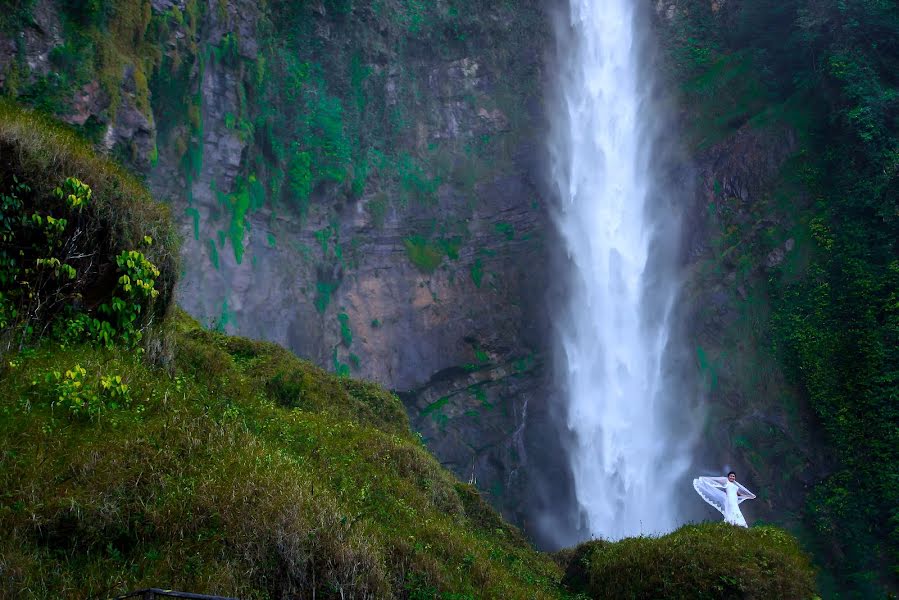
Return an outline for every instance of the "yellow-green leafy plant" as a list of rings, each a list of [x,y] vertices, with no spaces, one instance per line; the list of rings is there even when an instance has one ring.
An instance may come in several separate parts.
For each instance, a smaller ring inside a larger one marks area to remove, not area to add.
[[[116,291],[109,303],[101,305],[99,312],[109,318],[115,334],[125,345],[134,345],[142,339],[141,318],[145,306],[151,305],[160,294],[155,285],[155,280],[161,275],[159,270],[141,251],[132,250],[121,253],[115,260],[121,274],[118,279]],[[104,335],[102,341],[108,345],[114,340]],[[144,240],[148,245],[152,243],[152,239],[148,235]]]
[[[77,268],[71,264],[78,254],[72,241],[77,235],[70,230],[71,217],[77,217],[91,198],[91,188],[76,178],[67,178],[62,186],[56,188],[52,195],[56,201],[39,206],[35,203],[32,187],[12,175],[12,184],[0,193],[0,324],[5,328],[11,327],[21,316],[25,321],[24,333],[26,337],[32,332],[32,322],[56,311],[67,302],[73,283],[77,276]]]
[[[142,337],[138,334],[164,313],[172,298],[178,252],[178,239],[170,220],[167,207],[153,201],[146,188],[117,165],[95,154],[91,148],[67,129],[38,114],[20,108],[0,99],[0,150],[5,158],[0,174],[0,353],[27,347],[42,339],[55,339],[65,346],[87,340],[100,340],[104,345],[127,342],[130,346]],[[137,246],[144,237],[153,244]],[[142,273],[133,273],[128,260]],[[129,255],[134,250],[144,257]]]
[[[63,411],[75,417],[98,418],[105,412],[125,407],[131,404],[129,388],[120,375],[103,375],[99,377],[91,377],[85,368],[77,364],[67,371],[52,370],[45,373],[42,379],[31,381],[40,399],[49,399],[52,407]]]

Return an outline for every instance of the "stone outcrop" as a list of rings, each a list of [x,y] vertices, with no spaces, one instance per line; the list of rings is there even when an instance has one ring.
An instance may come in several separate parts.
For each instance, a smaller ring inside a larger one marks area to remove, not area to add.
[[[713,469],[728,465],[765,492],[762,501],[746,505],[747,516],[799,526],[798,518],[810,488],[830,469],[827,454],[810,424],[813,420],[799,393],[788,383],[772,344],[769,319],[771,309],[765,281],[800,258],[802,250],[792,236],[782,240],[765,240],[770,231],[789,231],[787,215],[776,207],[775,189],[785,163],[797,148],[794,132],[786,127],[753,127],[747,124],[725,139],[696,155],[694,165],[697,190],[688,216],[685,249],[687,272],[685,304],[690,309],[688,337],[696,344],[696,361],[704,378],[709,427],[700,443],[700,468]],[[806,198],[794,197],[790,202],[805,203]]]

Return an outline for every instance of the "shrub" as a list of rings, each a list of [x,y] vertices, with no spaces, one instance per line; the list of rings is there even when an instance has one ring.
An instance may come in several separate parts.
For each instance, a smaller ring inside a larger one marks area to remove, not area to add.
[[[128,406],[131,401],[128,384],[124,383],[121,375],[102,375],[95,377],[89,374],[85,368],[77,364],[64,372],[57,370],[47,371],[42,378],[31,382],[39,400],[49,400],[50,405],[76,417],[98,418],[105,412]]]
[[[140,330],[166,310],[171,298],[177,271],[178,241],[165,207],[153,201],[145,187],[110,161],[100,158],[68,129],[33,112],[0,101],[0,325],[21,335],[4,339],[6,348],[49,330],[53,321],[65,317],[79,322],[59,325],[70,337],[80,330],[93,332],[93,337],[106,341],[110,332],[101,325],[105,320],[122,339],[130,343],[140,339]],[[134,249],[138,240],[145,240],[141,251]],[[92,319],[77,316],[87,312]]]

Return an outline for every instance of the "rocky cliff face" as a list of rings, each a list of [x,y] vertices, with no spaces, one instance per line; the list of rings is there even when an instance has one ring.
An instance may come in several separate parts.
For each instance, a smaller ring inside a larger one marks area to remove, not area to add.
[[[185,236],[179,304],[209,325],[247,336],[275,341],[340,373],[376,380],[400,392],[415,425],[434,452],[464,480],[476,481],[507,514],[520,517],[521,478],[527,465],[524,433],[530,415],[545,415],[545,319],[541,315],[546,266],[544,239],[547,228],[546,206],[537,188],[543,125],[541,60],[547,34],[541,6],[440,2],[429,6],[409,0],[356,3],[334,0],[298,3],[202,0],[113,1],[104,13],[49,0],[40,0],[0,37],[0,71],[5,92],[53,111],[145,175],[156,196],[169,202]],[[52,89],[52,103],[35,101],[43,90]]]

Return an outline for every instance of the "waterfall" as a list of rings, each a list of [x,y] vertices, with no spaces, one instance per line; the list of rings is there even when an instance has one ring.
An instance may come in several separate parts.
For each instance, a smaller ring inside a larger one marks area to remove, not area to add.
[[[693,399],[688,398],[666,361],[678,339],[670,327],[678,293],[676,266],[679,228],[673,191],[663,190],[657,170],[660,134],[666,125],[651,96],[651,74],[642,34],[647,16],[639,12],[650,3],[627,0],[570,0],[569,9],[557,24],[558,67],[554,88],[557,98],[551,107],[550,155],[559,202],[555,220],[567,254],[566,306],[557,307],[555,323],[565,398],[564,418],[568,436],[567,448],[583,536],[610,538],[667,532],[685,521],[672,500],[678,496],[690,464],[694,434]]]

